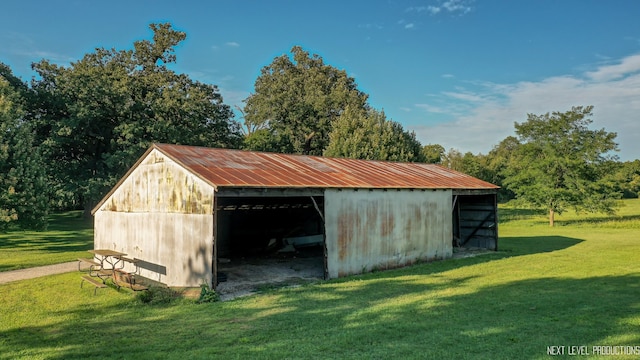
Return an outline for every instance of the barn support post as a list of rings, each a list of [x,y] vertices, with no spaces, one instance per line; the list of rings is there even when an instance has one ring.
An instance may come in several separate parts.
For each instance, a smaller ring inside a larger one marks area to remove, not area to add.
[[[325,221],[324,216],[322,212],[319,208],[316,201],[315,200],[313,196],[310,196],[311,199],[315,208],[323,222],[324,223]]]
[[[323,249],[323,258],[324,256],[323,265],[323,277],[326,281],[328,278],[328,264],[327,260],[328,252],[327,254],[326,235],[326,224],[324,215],[320,209],[314,197],[310,196],[313,203],[314,207],[318,213],[322,221],[322,225],[323,245],[322,243]]]
[[[458,204],[458,195],[453,195],[452,209],[453,229],[452,228],[453,246],[456,247],[460,247],[461,245],[460,236],[461,238],[460,227],[460,210]]]
[[[216,291],[217,283],[217,223],[217,219],[218,215],[217,206],[217,197],[215,193],[215,188],[212,195],[213,199],[212,204],[213,210],[212,208],[213,220],[212,218],[213,223],[212,246],[213,244],[212,254],[213,252],[212,259],[212,274],[210,288]]]
[[[495,224],[494,229],[495,231],[494,235],[495,239],[495,246],[494,251],[498,251],[498,242],[499,238],[498,225],[499,220],[498,215],[498,204],[497,191],[496,193],[493,197],[494,203],[494,214]]]

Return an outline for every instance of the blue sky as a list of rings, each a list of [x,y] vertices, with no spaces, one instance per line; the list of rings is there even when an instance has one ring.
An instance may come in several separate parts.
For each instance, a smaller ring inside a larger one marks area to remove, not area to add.
[[[485,153],[507,136],[514,134],[514,122],[525,122],[528,113],[538,114],[567,110],[576,105],[594,105],[593,127],[617,132],[621,160],[640,159],[640,0],[502,0],[433,0],[215,1],[114,0],[108,1],[62,1],[6,0],[0,8],[0,59],[25,81],[34,76],[29,64],[44,59],[66,66],[97,47],[129,49],[136,40],[152,38],[148,25],[153,22],[171,22],[175,28],[187,33],[187,40],[178,47],[175,71],[188,74],[195,80],[218,85],[227,104],[242,106],[242,102],[252,91],[261,68],[296,45],[321,56],[327,64],[346,71],[367,95],[371,105],[416,134],[423,144],[435,143],[464,152]]]

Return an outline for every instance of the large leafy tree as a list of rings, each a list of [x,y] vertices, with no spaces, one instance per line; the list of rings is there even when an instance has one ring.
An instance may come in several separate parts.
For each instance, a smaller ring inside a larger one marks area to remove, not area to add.
[[[345,157],[359,159],[396,161],[409,162],[423,162],[425,159],[420,142],[416,138],[414,133],[405,131],[399,123],[387,119],[385,114],[372,109],[365,110],[358,108],[347,107],[334,123],[333,128],[329,136],[330,142],[323,155],[334,157]]]
[[[354,79],[348,76],[346,72],[325,64],[320,56],[310,54],[297,45],[291,51],[292,56],[284,55],[275,58],[271,64],[263,68],[255,83],[255,92],[247,98],[244,110],[245,120],[248,127],[256,127],[263,130],[249,134],[246,144],[247,147],[258,150],[265,150],[304,154],[321,155],[329,143],[329,136],[333,123],[348,106],[358,110],[366,108],[367,95],[358,90]]]
[[[429,163],[438,164],[442,164],[446,153],[444,147],[438,144],[428,144],[423,146],[422,151],[425,158],[425,162]]]
[[[0,228],[5,228],[14,223],[25,229],[44,229],[47,224],[47,215],[49,207],[49,202],[45,169],[39,150],[35,143],[33,130],[25,117],[27,113],[26,108],[28,108],[25,97],[28,97],[26,85],[13,76],[8,67],[0,63]]]
[[[518,199],[533,206],[545,208],[549,211],[549,225],[554,226],[554,214],[559,213],[570,207],[578,211],[601,212],[613,212],[615,208],[615,200],[620,196],[616,186],[607,179],[607,163],[616,157],[611,153],[617,150],[616,134],[603,129],[595,130],[590,129],[593,106],[577,106],[568,111],[541,115],[529,114],[526,122],[514,124],[521,144],[515,151],[507,169],[504,184],[517,195]]]
[[[485,157],[485,168],[483,180],[490,182],[501,187],[498,192],[498,201],[505,201],[513,199],[515,195],[512,191],[505,187],[503,185],[505,178],[505,173],[512,159],[512,155],[516,153],[520,145],[520,143],[516,137],[512,136],[508,136],[495,146],[491,150]]]
[[[637,159],[632,161],[621,162],[612,163],[610,167],[612,171],[610,172],[612,180],[618,183],[625,198],[637,198],[640,193],[640,160]]]
[[[32,85],[38,96],[40,112],[37,117],[39,139],[45,144],[46,154],[54,167],[58,195],[69,194],[72,201],[77,202],[88,211],[152,142],[157,142],[222,147],[239,147],[241,140],[240,129],[229,106],[225,105],[216,86],[195,81],[168,68],[176,60],[175,47],[186,38],[185,33],[176,30],[169,24],[152,24],[153,39],[136,41],[132,50],[98,49],[67,67],[57,65],[45,60],[33,65],[40,77]]]

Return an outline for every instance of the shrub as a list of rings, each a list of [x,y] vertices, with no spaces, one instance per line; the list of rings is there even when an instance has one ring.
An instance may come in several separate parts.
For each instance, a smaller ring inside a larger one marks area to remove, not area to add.
[[[137,299],[143,303],[152,305],[159,304],[166,304],[170,303],[178,297],[178,294],[170,288],[158,286],[151,286],[148,290],[137,293]]]
[[[196,302],[201,303],[205,303],[216,302],[220,300],[220,299],[219,295],[214,291],[216,290],[211,289],[209,285],[205,283],[204,283],[200,285],[201,289],[200,295],[198,301]]]

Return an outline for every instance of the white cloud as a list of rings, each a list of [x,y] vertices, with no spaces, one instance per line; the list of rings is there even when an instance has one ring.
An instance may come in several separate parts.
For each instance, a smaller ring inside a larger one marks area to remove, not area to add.
[[[470,102],[480,102],[486,99],[483,96],[469,92],[443,92],[442,94],[451,98]]]
[[[466,4],[468,3],[463,0],[447,0],[449,1],[445,1],[442,5],[447,11],[452,12],[459,12],[465,14],[471,11],[471,7]]]
[[[473,9],[470,5],[471,1],[467,0],[445,0],[447,1],[442,1],[437,5],[430,5],[424,9],[432,15],[440,14],[441,12],[454,13],[462,15],[469,13]]]
[[[441,107],[434,105],[426,103],[423,103],[419,104],[415,104],[415,107],[425,110],[426,112],[433,113],[442,114],[446,114],[450,113],[450,109],[443,107]]]
[[[590,78],[596,81],[605,81],[618,79],[629,74],[639,72],[640,70],[640,53],[623,59],[619,64],[614,65],[610,65],[601,67],[595,71],[589,72],[587,74]]]
[[[415,27],[416,26],[412,23],[408,23],[410,24],[407,24],[403,27],[406,29],[411,29]]]
[[[240,44],[236,42],[228,42],[224,45],[231,47],[240,47]]]
[[[430,13],[434,15],[437,14],[441,12],[441,8],[440,7],[432,6],[428,6],[428,9],[427,9]]]
[[[481,83],[475,92],[466,89],[453,92],[444,92],[432,98],[439,100],[438,105],[428,104],[416,104],[415,107],[429,113],[438,114],[445,113],[456,117],[455,121],[428,126],[413,127],[422,143],[438,143],[447,148],[456,148],[463,152],[486,153],[506,137],[514,134],[514,122],[525,122],[528,113],[541,114],[557,111],[563,112],[570,110],[572,106],[587,105],[594,105],[592,128],[597,129],[603,128],[607,131],[616,132],[622,160],[640,159],[640,122],[636,120],[640,111],[640,55],[633,55],[623,59],[617,64],[601,66],[594,71],[586,72],[581,76],[563,76],[553,77],[537,82],[522,82],[511,84]]]

